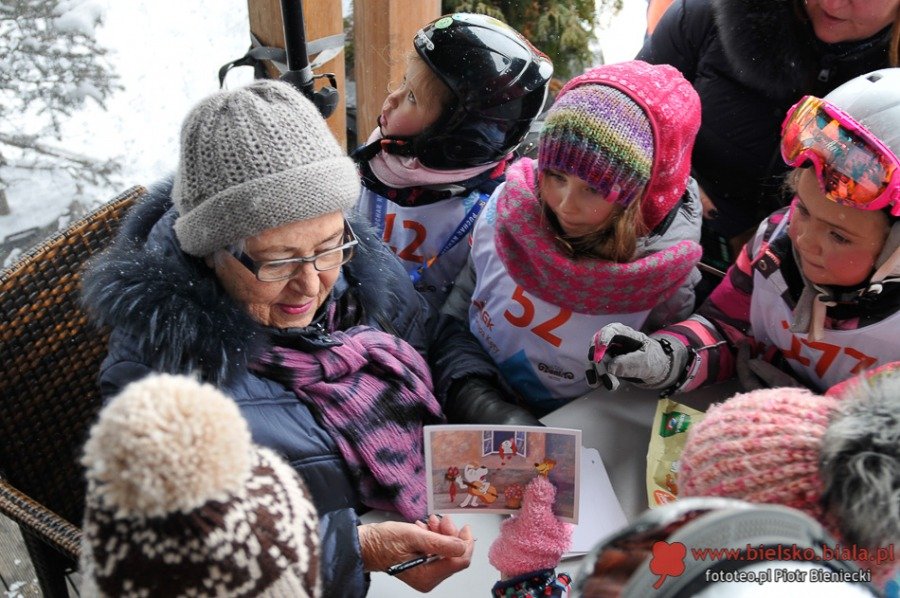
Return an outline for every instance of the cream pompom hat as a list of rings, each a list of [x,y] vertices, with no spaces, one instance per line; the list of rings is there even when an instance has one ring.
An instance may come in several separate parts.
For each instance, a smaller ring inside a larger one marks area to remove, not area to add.
[[[182,376],[152,375],[128,386],[104,408],[91,431],[82,459],[88,482],[81,557],[82,593],[88,596],[258,596],[299,598],[320,596],[317,514],[297,473],[272,451],[253,445],[248,427],[235,403],[213,387]]]

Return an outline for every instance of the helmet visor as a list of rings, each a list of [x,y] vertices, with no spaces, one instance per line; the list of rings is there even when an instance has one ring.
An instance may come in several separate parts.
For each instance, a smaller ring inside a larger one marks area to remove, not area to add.
[[[838,203],[868,210],[878,210],[892,204],[891,214],[900,216],[900,160],[878,139],[851,117],[824,100],[811,96],[805,96],[789,110],[782,126],[781,153],[784,161],[793,168],[811,162],[826,198]]]

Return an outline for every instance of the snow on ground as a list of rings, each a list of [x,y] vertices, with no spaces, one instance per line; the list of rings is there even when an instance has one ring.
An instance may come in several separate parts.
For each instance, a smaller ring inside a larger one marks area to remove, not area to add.
[[[179,0],[90,0],[90,4],[102,10],[104,22],[97,32],[98,41],[111,50],[110,59],[124,88],[108,101],[108,110],[104,111],[92,100],[65,125],[62,146],[67,150],[101,159],[120,157],[123,168],[114,189],[85,188],[82,198],[100,204],[133,184],[149,184],[174,169],[177,159],[180,123],[192,105],[218,88],[217,72],[221,65],[244,54],[250,43],[246,0],[217,0],[213,2],[186,2]],[[6,192],[12,214],[0,217],[0,241],[15,232],[52,223],[63,213],[78,194],[73,184],[64,178],[25,172],[14,172],[15,179]],[[623,9],[597,37],[606,62],[615,62],[632,58],[642,43],[646,4],[644,0],[625,0]],[[244,84],[253,77],[249,67],[232,71],[227,80],[228,87]],[[350,0],[342,0],[346,12]]]

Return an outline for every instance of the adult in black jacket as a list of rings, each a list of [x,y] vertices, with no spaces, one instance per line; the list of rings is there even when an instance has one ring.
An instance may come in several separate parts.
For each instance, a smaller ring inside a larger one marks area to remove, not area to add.
[[[702,102],[702,124],[692,153],[693,173],[704,195],[705,261],[725,268],[736,253],[727,243],[733,239],[738,249],[746,235],[781,202],[782,178],[787,169],[778,152],[780,125],[789,107],[806,94],[822,96],[851,78],[889,65],[889,53],[895,62],[900,31],[900,0],[861,1],[855,0],[677,0],[668,9],[637,57],[648,62],[673,64],[694,86]],[[723,245],[731,254],[724,258],[719,250]]]
[[[266,81],[209,96],[189,114],[183,127],[180,164],[174,181],[158,186],[128,215],[114,244],[88,268],[84,280],[84,305],[99,323],[113,328],[108,353],[101,367],[100,384],[106,397],[152,372],[192,374],[218,387],[238,404],[256,443],[277,451],[304,477],[320,516],[321,569],[325,596],[346,597],[365,595],[369,573],[427,552],[447,557],[407,572],[401,579],[423,592],[468,564],[473,544],[468,529],[457,530],[445,519],[427,529],[413,523],[360,524],[357,512],[365,506],[397,505],[409,520],[425,515],[423,459],[419,452],[422,425],[443,420],[431,390],[425,355],[432,313],[395,259],[365,224],[345,221],[342,211],[353,206],[360,190],[356,168],[339,147],[312,103],[284,82]],[[379,452],[372,440],[406,439],[401,450]],[[386,458],[391,472],[406,472],[387,481],[376,476]]]

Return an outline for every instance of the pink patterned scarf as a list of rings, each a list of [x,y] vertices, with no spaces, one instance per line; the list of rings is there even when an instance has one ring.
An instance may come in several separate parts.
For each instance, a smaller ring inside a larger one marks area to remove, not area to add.
[[[367,326],[356,326],[344,331],[332,332],[331,336],[342,344],[312,352],[276,346],[261,361],[261,369],[290,380],[291,388],[300,400],[310,406],[320,423],[335,441],[356,482],[364,504],[373,508],[397,511],[410,522],[426,516],[427,504],[423,438],[423,426],[444,422],[441,409],[433,394],[430,372],[424,359],[405,340]]]
[[[505,186],[497,201],[496,243],[499,256],[513,280],[535,296],[554,305],[562,305],[574,311],[587,314],[628,313],[651,309],[674,294],[699,260],[702,250],[696,242],[686,240],[628,263],[617,263],[595,258],[570,258],[559,246],[556,234],[542,213],[542,205],[538,197],[534,161],[524,157],[508,168]]]

